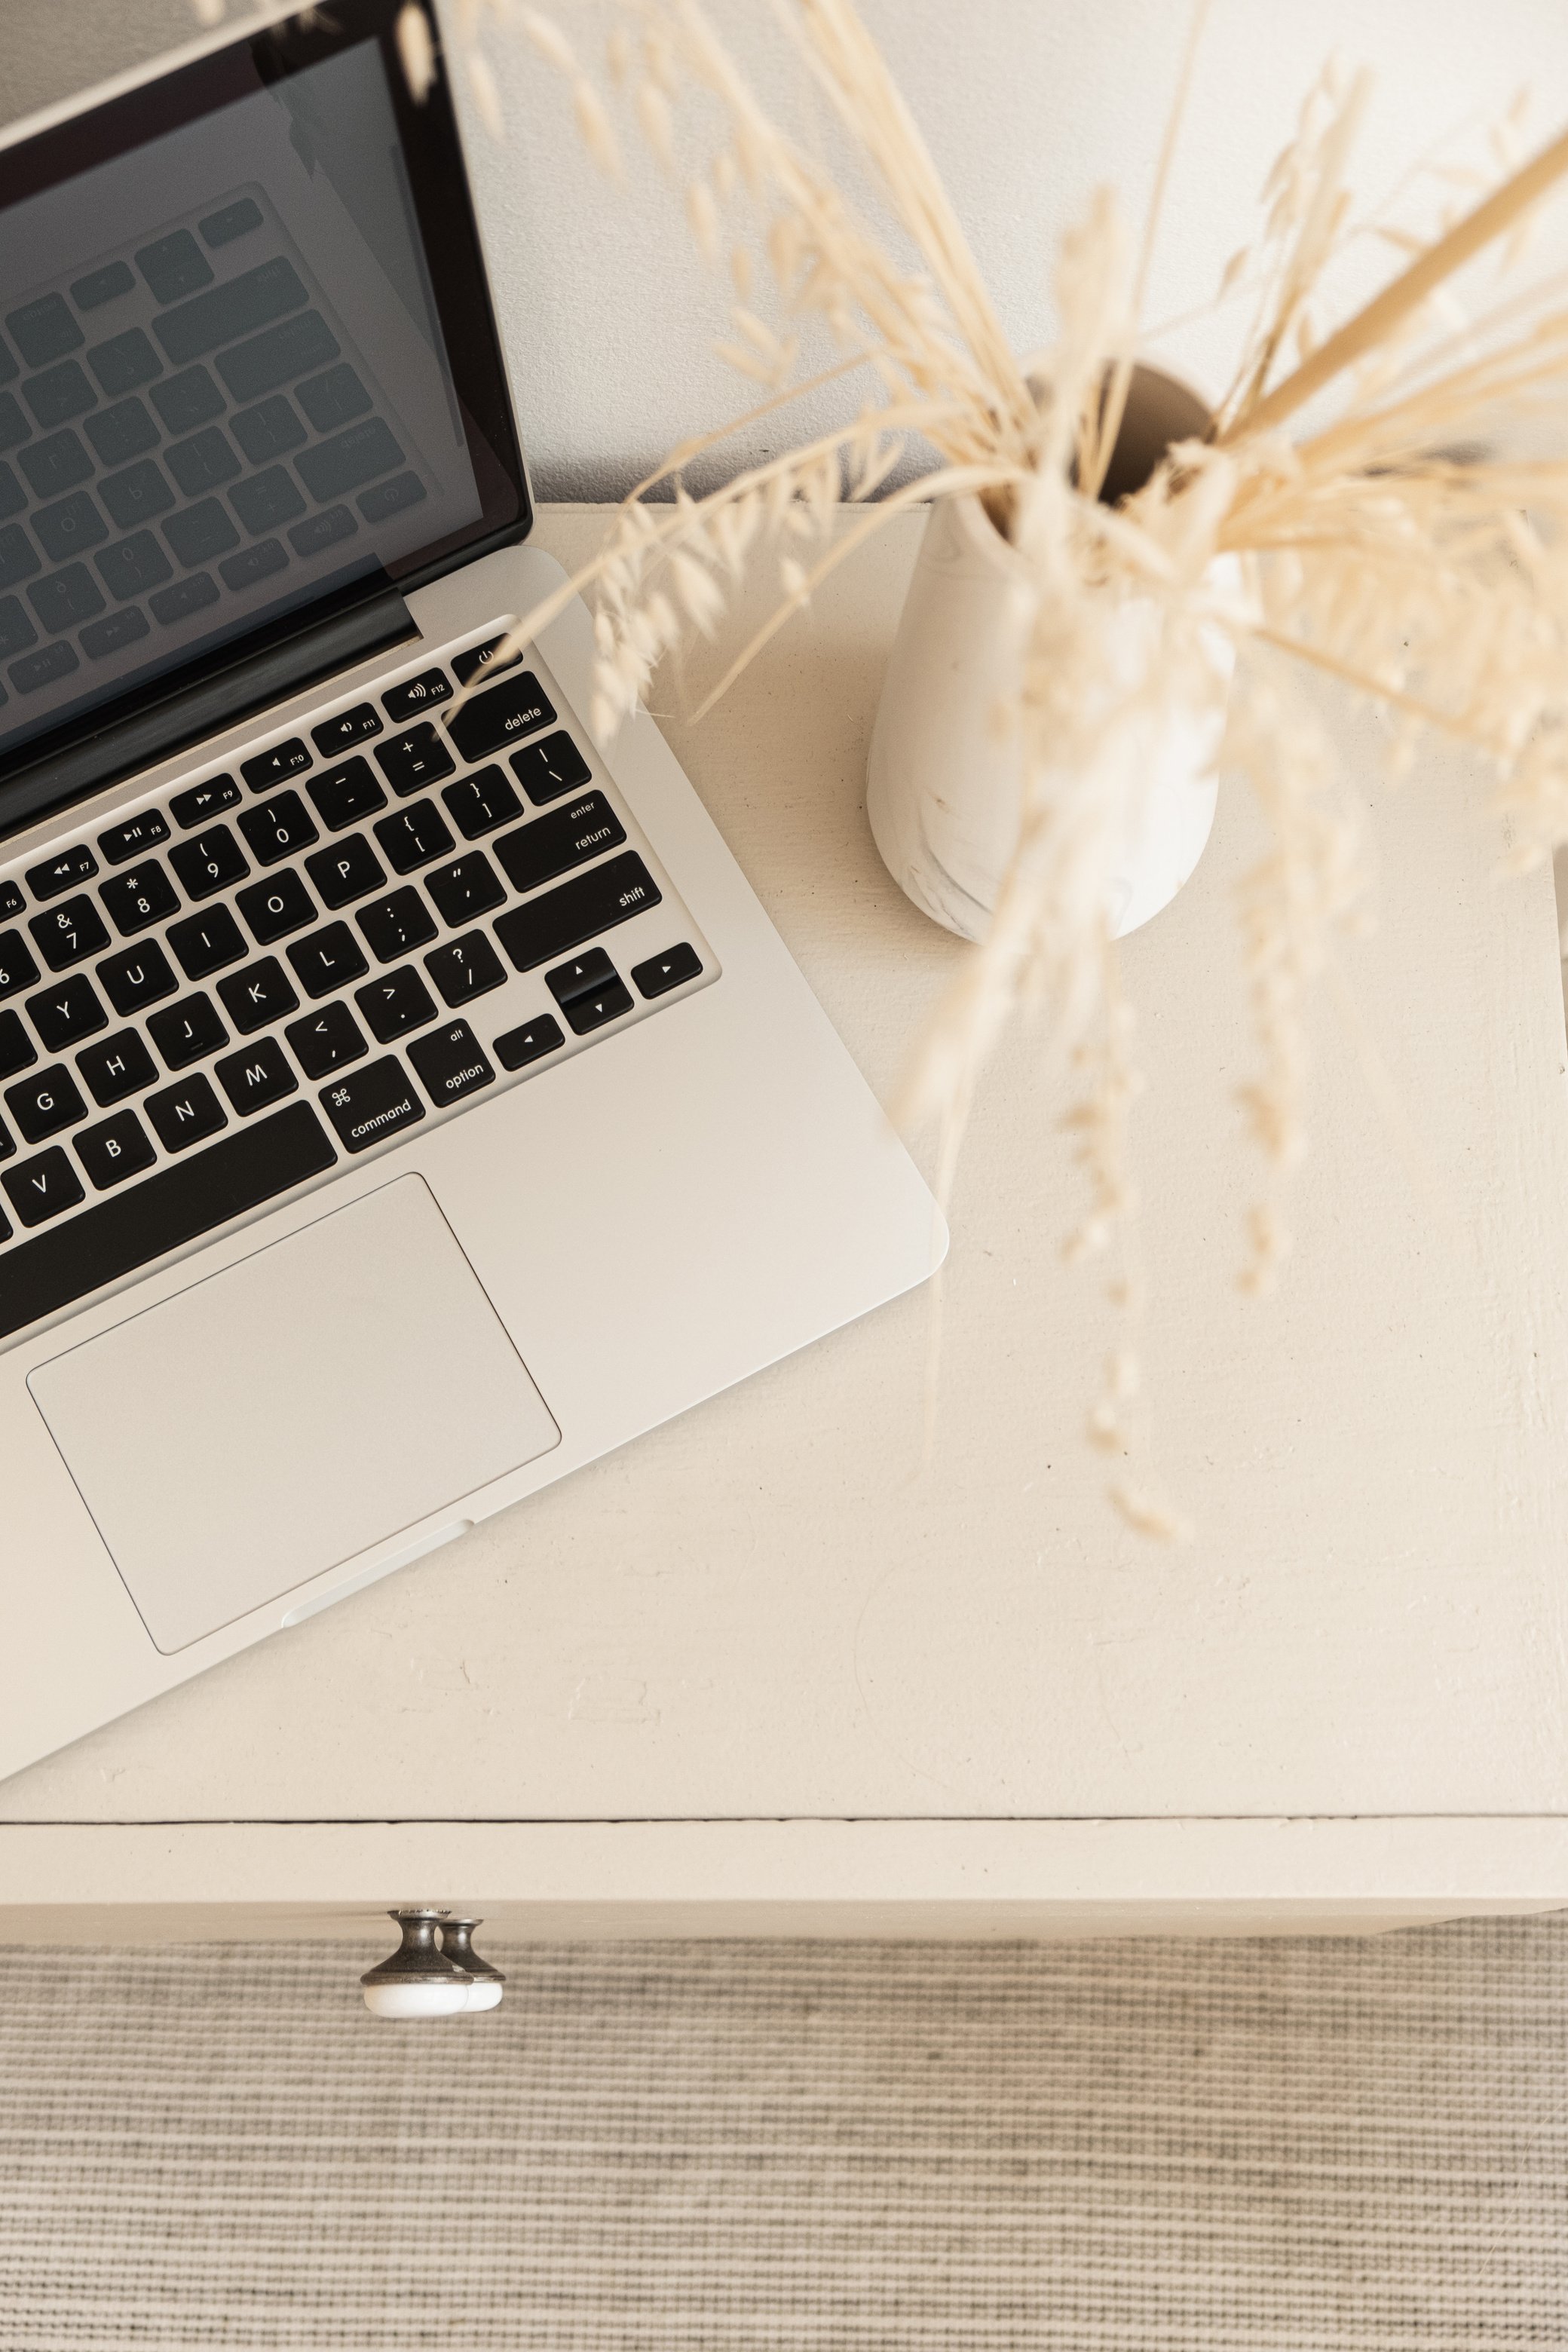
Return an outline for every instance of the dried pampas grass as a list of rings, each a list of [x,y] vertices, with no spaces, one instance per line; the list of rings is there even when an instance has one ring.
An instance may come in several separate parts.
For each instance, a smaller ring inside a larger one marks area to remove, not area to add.
[[[1108,1295],[1134,1318],[1142,1288],[1131,1260],[1128,1122],[1139,1087],[1134,1029],[1102,911],[1112,803],[1099,783],[1121,730],[1165,713],[1214,717],[1226,689],[1204,647],[1217,629],[1236,650],[1224,763],[1251,782],[1272,845],[1241,887],[1239,913],[1259,1060],[1241,1105],[1265,1177],[1247,1230],[1243,1282],[1268,1291],[1289,1246],[1285,1187],[1305,1145],[1308,1073],[1305,1009],[1337,931],[1361,919],[1363,871],[1354,808],[1301,683],[1326,675],[1387,714],[1391,774],[1402,773],[1426,730],[1463,740],[1482,754],[1523,865],[1568,835],[1568,461],[1527,454],[1567,421],[1568,299],[1562,279],[1524,280],[1519,265],[1534,209],[1568,172],[1568,133],[1521,163],[1518,110],[1495,127],[1484,165],[1436,179],[1450,211],[1420,230],[1391,216],[1358,221],[1346,178],[1368,81],[1328,66],[1266,184],[1259,236],[1226,267],[1221,296],[1252,304],[1233,377],[1206,435],[1172,446],[1146,485],[1114,507],[1100,499],[1131,376],[1155,214],[1136,249],[1108,192],[1062,238],[1055,277],[1058,332],[1051,351],[1027,364],[1012,351],[917,128],[849,0],[782,0],[800,56],[871,170],[897,235],[879,234],[772,121],[696,0],[613,0],[602,87],[555,20],[500,0],[459,0],[458,46],[481,116],[496,119],[495,85],[479,44],[484,17],[518,31],[570,86],[584,144],[605,170],[619,171],[615,108],[674,176],[679,111],[710,139],[708,164],[682,191],[692,237],[729,286],[722,357],[761,396],[731,427],[683,444],[625,500],[595,561],[517,628],[525,641],[581,590],[593,594],[597,656],[592,725],[605,737],[637,706],[663,657],[719,635],[739,582],[771,565],[778,598],[765,626],[716,666],[704,710],[839,562],[911,502],[972,491],[1023,558],[1031,607],[1027,651],[1008,710],[1027,773],[1021,833],[985,943],[973,950],[916,1063],[907,1111],[939,1127],[944,1190],[980,1070],[1016,1007],[1037,1007],[1079,1080],[1071,1121],[1087,1200],[1068,1252],[1107,1264]],[[740,434],[837,378],[869,387],[846,421],[691,496],[684,478]],[[1370,235],[1399,257],[1379,295],[1331,332],[1320,320],[1331,266]],[[1138,1365],[1130,1344],[1113,1349],[1089,1433],[1113,1454],[1130,1454]],[[1160,617],[1133,684],[1112,669],[1110,624],[1130,598],[1152,601]],[[1123,1475],[1110,1491],[1131,1525],[1157,1537],[1181,1533],[1179,1516]],[[915,448],[935,456],[919,478],[889,481]],[[411,30],[403,46],[414,83],[429,64]],[[802,359],[825,329],[837,354],[823,367]],[[1204,12],[1198,1],[1182,76],[1186,87]],[[1157,177],[1156,210],[1174,141],[1179,98]]]

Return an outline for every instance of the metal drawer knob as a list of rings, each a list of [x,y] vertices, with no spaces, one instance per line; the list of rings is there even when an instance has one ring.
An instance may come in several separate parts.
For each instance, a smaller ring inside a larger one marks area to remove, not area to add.
[[[360,1978],[366,2007],[377,2017],[404,2021],[451,2017],[496,2008],[503,1998],[504,1976],[472,1949],[471,1936],[479,1920],[454,1918],[449,1912],[432,1906],[413,1906],[388,1913],[400,1927],[399,1949]]]

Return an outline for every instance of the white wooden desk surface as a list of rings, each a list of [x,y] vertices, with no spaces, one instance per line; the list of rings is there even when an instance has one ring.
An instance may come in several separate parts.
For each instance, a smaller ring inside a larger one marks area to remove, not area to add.
[[[921,1466],[927,1296],[901,1301],[486,1526],[468,1538],[0,1786],[0,1934],[343,1931],[398,1895],[459,1896],[533,1930],[763,1925],[981,1931],[1115,1925],[1324,1925],[1568,1903],[1568,1707],[1565,1704],[1568,1098],[1551,878],[1494,883],[1498,837],[1473,778],[1432,766],[1392,799],[1369,782],[1380,877],[1378,930],[1344,958],[1361,1025],[1389,1069],[1414,1140],[1398,1146],[1343,1021],[1320,1017],[1312,1150],[1299,1189],[1296,1253],[1274,1303],[1248,1304],[1233,1283],[1252,1179],[1232,1100],[1251,1063],[1232,911],[1235,882],[1259,845],[1255,816],[1232,789],[1194,884],[1125,951],[1151,1087],[1136,1129],[1152,1294],[1146,1348],[1158,1470],[1199,1528],[1190,1549],[1156,1548],[1123,1530],[1102,1502],[1104,1465],[1080,1435],[1094,1369],[1112,1336],[1092,1279],[1058,1262],[1077,1197],[1035,1043],[1015,1035],[984,1087],[953,1203],[936,1454]],[[921,524],[911,516],[856,559],[700,730],[665,720],[680,758],[869,1080],[886,1100],[961,950],[905,904],[880,867],[862,815],[862,769],[883,663]],[[570,563],[595,542],[595,509],[547,509],[539,536]]]

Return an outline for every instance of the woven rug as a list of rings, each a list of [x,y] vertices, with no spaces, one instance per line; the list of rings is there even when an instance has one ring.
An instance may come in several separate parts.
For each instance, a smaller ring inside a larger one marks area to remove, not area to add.
[[[1568,1922],[1465,1926],[1372,1941],[1055,1945],[658,1944],[497,1949],[510,1979],[505,2007],[489,2018],[421,2028],[380,2024],[359,2008],[355,1975],[377,1953],[337,1945],[0,1953],[0,2344],[6,2352],[123,2352],[129,2346],[547,2352],[1472,2352],[1568,2346]]]

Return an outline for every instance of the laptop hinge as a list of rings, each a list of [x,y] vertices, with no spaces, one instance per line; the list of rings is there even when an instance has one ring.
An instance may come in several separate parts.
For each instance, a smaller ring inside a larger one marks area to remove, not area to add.
[[[4,833],[13,833],[46,814],[233,726],[245,717],[420,632],[402,594],[390,588],[258,649],[185,687],[7,773],[3,786]]]

